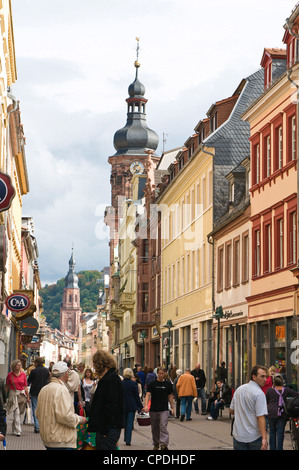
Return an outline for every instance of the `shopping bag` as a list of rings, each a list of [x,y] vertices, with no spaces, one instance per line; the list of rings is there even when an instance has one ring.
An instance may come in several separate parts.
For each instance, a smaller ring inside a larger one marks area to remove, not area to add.
[[[87,434],[88,423],[83,424],[79,423],[77,426],[77,450],[81,450],[83,448],[85,440],[85,438]],[[83,407],[80,407],[79,410],[79,414],[80,416],[84,416],[85,414]]]
[[[29,404],[27,404],[26,409],[26,417],[27,423],[28,425],[33,424],[32,421],[32,417],[31,408]]]

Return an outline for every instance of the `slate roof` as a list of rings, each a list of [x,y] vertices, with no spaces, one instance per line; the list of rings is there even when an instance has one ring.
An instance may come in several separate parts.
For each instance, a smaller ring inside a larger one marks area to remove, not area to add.
[[[226,209],[228,183],[226,176],[229,172],[240,164],[240,162],[250,155],[250,144],[249,140],[250,134],[250,126],[248,122],[242,120],[241,116],[246,110],[264,91],[264,69],[261,69],[246,78],[238,99],[228,119],[202,142],[208,147],[213,147],[215,154],[214,161],[213,184],[213,193],[214,209],[213,214],[214,222],[221,217],[225,213]]]

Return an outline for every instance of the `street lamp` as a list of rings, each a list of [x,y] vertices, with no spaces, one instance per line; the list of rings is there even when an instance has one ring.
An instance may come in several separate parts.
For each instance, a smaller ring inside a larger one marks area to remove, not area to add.
[[[223,310],[222,306],[220,306],[216,308],[215,315],[214,315],[211,317],[217,319],[218,323],[218,329],[217,350],[217,379],[219,379],[219,360],[220,342],[220,319],[223,318]]]
[[[127,355],[129,346],[128,346],[127,342],[124,343],[125,353],[125,367],[127,367]]]
[[[165,326],[164,327],[168,328],[168,343],[167,348],[168,350],[166,363],[167,369],[168,371],[168,367],[170,363],[170,332],[171,328],[173,328],[172,320],[168,320]]]
[[[142,330],[140,334],[140,335],[142,339],[142,370],[144,367],[144,352],[145,346],[144,341],[146,337],[146,333],[145,330]]]

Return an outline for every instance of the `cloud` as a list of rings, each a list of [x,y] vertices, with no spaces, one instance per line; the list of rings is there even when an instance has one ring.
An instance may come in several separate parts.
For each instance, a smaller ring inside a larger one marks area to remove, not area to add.
[[[182,145],[192,133],[199,120],[205,117],[207,109],[217,100],[231,96],[241,80],[259,68],[264,47],[281,47],[284,21],[294,7],[294,0],[252,1],[248,3],[235,0],[202,2],[197,0],[112,0],[108,2],[96,0],[25,0],[13,0],[12,5],[18,81],[12,86],[12,92],[20,102],[21,117],[27,142],[26,152],[30,186],[30,193],[24,197],[24,213],[34,217],[39,253],[40,274],[43,282],[53,282],[66,275],[72,242],[75,249],[76,269],[100,269],[108,263],[109,251],[107,240],[98,237],[96,230],[101,223],[99,213],[110,201],[110,166],[106,160],[114,153],[113,134],[126,123],[128,88],[135,76],[136,36],[140,36],[140,79],[146,87],[148,125],[158,133],[160,140],[158,155],[162,150],[163,133],[167,134],[167,150]]]

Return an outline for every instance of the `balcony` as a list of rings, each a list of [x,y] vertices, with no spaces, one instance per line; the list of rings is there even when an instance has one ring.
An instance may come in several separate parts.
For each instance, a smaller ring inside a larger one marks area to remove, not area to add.
[[[125,310],[133,310],[134,308],[136,298],[135,293],[136,292],[122,292],[120,295],[120,297],[118,307]]]

